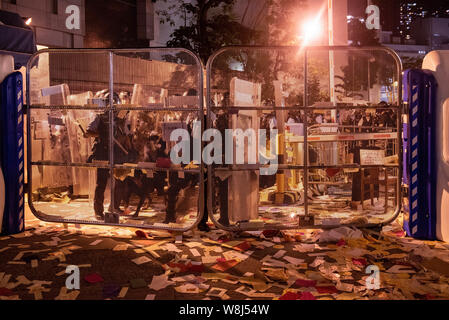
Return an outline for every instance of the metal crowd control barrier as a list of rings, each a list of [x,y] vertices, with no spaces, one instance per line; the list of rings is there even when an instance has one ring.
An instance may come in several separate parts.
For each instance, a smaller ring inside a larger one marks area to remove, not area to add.
[[[169,152],[174,143],[169,141],[170,134],[176,129],[184,128],[188,119],[196,119],[201,124],[204,118],[203,97],[203,66],[196,55],[185,49],[152,48],[144,49],[43,50],[37,53],[29,60],[27,71],[27,143],[28,199],[31,210],[37,218],[50,222],[134,227],[184,232],[196,226],[202,218],[204,209],[204,177],[202,164],[174,165],[169,160]],[[176,199],[182,204],[172,208],[170,217],[166,212],[167,203],[176,203]],[[128,214],[138,211],[131,205],[138,203],[140,214]],[[144,204],[145,200],[149,200],[148,209]],[[184,190],[174,188],[181,185]],[[38,67],[32,67],[38,61]]]
[[[216,130],[210,134],[228,148],[223,153],[213,154],[214,162],[208,164],[208,215],[219,228],[233,232],[270,229],[333,228],[343,226],[378,227],[391,223],[399,215],[401,203],[402,146],[401,115],[402,101],[401,62],[395,51],[382,47],[284,47],[234,46],[220,49],[211,56],[207,64],[207,128]],[[261,171],[273,164],[268,160],[279,159],[276,176],[262,175]],[[259,129],[267,129],[266,137],[278,130],[275,145],[265,142]],[[250,148],[253,131],[257,134],[256,161],[249,159],[255,150]],[[244,162],[235,163],[237,156],[244,157]],[[238,139],[246,149],[238,149]]]

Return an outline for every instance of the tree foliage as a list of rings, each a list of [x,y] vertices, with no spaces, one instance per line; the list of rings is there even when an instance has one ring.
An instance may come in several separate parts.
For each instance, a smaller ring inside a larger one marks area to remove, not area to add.
[[[363,96],[362,92],[366,92],[376,84],[386,86],[392,85],[399,75],[396,74],[395,61],[389,54],[379,50],[363,50],[365,51],[355,52],[348,55],[348,64],[340,68],[341,69],[343,76],[336,75],[336,92],[340,94],[343,97],[362,98]]]
[[[256,30],[245,25],[232,13],[236,0],[193,0],[188,3],[179,0],[174,2],[166,9],[157,12],[162,19],[161,22],[175,26],[175,20],[183,21],[182,25],[177,27],[173,32],[167,44],[170,47],[182,47],[197,53],[205,65],[211,54],[223,46],[234,45],[257,45],[278,46],[299,45],[298,32],[307,1],[303,0],[265,0],[255,21],[263,21],[262,25],[258,25]],[[268,103],[274,103],[274,90],[273,81],[282,79],[285,89],[291,93],[287,100],[287,104],[294,105],[302,104],[304,87],[303,82],[304,76],[303,59],[296,48],[290,51],[274,50],[233,50],[219,56],[214,62],[212,88],[227,88],[232,77],[236,76],[242,79],[262,84],[262,100]],[[328,98],[328,93],[323,92],[320,80],[325,72],[322,70],[310,76],[308,82],[309,102],[321,101]],[[183,62],[182,54],[175,57],[166,57],[166,61]],[[309,62],[309,71],[321,69],[313,63]],[[239,65],[239,70],[234,69],[231,65]]]
[[[304,11],[307,7],[307,0],[267,0],[268,13],[267,16],[266,21],[269,31],[264,39],[267,45],[294,45],[298,44],[298,33],[301,21],[303,21],[303,16]]]
[[[205,64],[212,53],[221,47],[227,45],[237,45],[250,44],[257,36],[257,32],[239,23],[232,14],[232,10],[235,0],[192,0],[190,4],[183,1],[176,1],[165,10],[158,11],[162,23],[168,23],[175,27],[175,18],[180,18],[184,20],[184,24],[175,29],[167,43],[168,47],[182,47],[190,50],[198,54]]]
[[[402,57],[403,69],[403,70],[412,69],[420,69],[422,68],[423,58],[415,57]]]
[[[353,19],[348,25],[348,38],[354,46],[379,46],[380,44],[379,40],[377,37],[376,30],[374,29],[368,30],[363,22],[356,19]]]
[[[336,86],[336,92],[340,94],[340,97],[345,97],[360,98],[364,95],[360,93],[366,91],[375,84],[378,84],[387,86],[393,83],[395,76],[394,60],[390,56],[379,50],[361,51],[357,53],[352,53],[348,55],[348,64],[341,68],[343,76],[336,76],[337,83]],[[372,47],[382,47],[377,36],[376,29],[368,30],[363,22],[353,19],[348,25],[348,37],[353,46]]]

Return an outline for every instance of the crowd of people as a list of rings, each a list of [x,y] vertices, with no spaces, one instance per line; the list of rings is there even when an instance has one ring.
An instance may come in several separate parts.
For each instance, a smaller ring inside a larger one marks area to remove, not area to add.
[[[181,175],[174,171],[155,170],[150,176],[138,169],[132,170],[132,174],[126,173],[124,179],[118,177],[120,170],[114,169],[114,200],[107,211],[120,215],[125,214],[130,214],[130,200],[133,193],[140,198],[133,216],[137,217],[146,199],[150,201],[153,193],[165,197],[166,207],[166,215],[163,223],[176,223],[176,204],[181,190],[198,185],[200,181],[200,174],[186,172]],[[170,150],[156,123],[162,119],[154,118],[150,113],[140,112],[138,119],[130,119],[130,111],[114,111],[114,135],[112,143],[115,164],[146,162],[151,162],[162,168],[170,168],[171,162],[169,156]],[[357,133],[367,133],[376,130],[395,128],[397,114],[386,105],[382,103],[379,109],[368,113],[366,109],[357,109],[338,113],[338,132]],[[88,127],[84,134],[85,138],[94,138],[92,153],[87,162],[109,161],[109,150],[111,142],[109,138],[109,130],[110,115],[108,111],[98,114]],[[110,168],[97,168],[94,201],[94,208],[96,219],[105,220],[104,207],[104,195],[107,183],[110,178]],[[227,210],[228,202],[227,196],[228,188],[228,181],[218,179],[214,196],[221,213],[219,223],[229,225]],[[335,123],[330,111],[322,114],[307,111],[308,127],[325,123]],[[260,128],[268,130],[277,129],[276,112],[262,114]],[[223,131],[229,127],[229,115],[224,111],[214,114],[213,124],[218,130]],[[304,123],[305,115],[304,111],[290,111],[287,116],[286,123]],[[207,221],[207,192],[205,192],[204,202],[205,214],[198,227],[202,230],[208,230]],[[270,179],[262,179],[261,188],[272,186],[275,182],[275,176]],[[187,127],[192,135],[192,123],[195,117],[190,115],[187,118]],[[190,89],[185,95],[197,95],[196,90]],[[114,103],[120,104],[119,95],[113,95]],[[107,91],[104,95],[107,106],[109,97]],[[207,181],[207,175],[204,175],[204,181]],[[313,149],[309,154],[313,157]]]
[[[139,169],[133,170],[126,170],[114,169],[114,200],[107,209],[110,214],[125,215],[130,213],[129,207],[132,194],[136,194],[140,199],[134,214],[137,217],[147,197],[151,202],[151,195],[155,193],[166,198],[166,216],[163,222],[167,224],[176,222],[176,203],[181,190],[199,184],[199,174],[187,172],[181,176],[175,171],[170,171],[168,175],[166,171],[160,170],[171,166],[169,155],[170,150],[160,131],[156,131],[156,120],[144,112],[138,112],[136,127],[131,125],[130,112],[114,111],[113,142],[113,155],[115,164],[146,162],[156,163],[158,168],[149,176]],[[106,111],[96,115],[94,119],[89,125],[84,133],[84,138],[94,138],[92,153],[87,162],[109,161],[110,155],[110,112]],[[110,168],[97,168],[94,201],[94,210],[96,218],[103,221],[105,217],[104,208],[104,198],[107,182],[110,178]],[[197,227],[201,230],[208,231],[207,216],[206,214]],[[192,123],[195,118],[191,117],[188,124],[189,133],[192,133]],[[190,89],[186,95],[196,95],[196,91]],[[107,92],[103,97],[107,106],[109,99]],[[114,104],[121,102],[114,95]],[[120,209],[123,204],[124,210]]]

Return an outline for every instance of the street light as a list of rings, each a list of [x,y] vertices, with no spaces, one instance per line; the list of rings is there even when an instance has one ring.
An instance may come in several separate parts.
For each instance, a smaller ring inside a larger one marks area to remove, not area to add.
[[[32,21],[32,18],[30,17],[26,19],[25,23],[26,25],[30,25]]]
[[[322,32],[322,28],[321,24],[319,20],[320,16],[315,17],[315,18],[307,20],[303,23],[301,32],[304,45],[308,45],[310,41],[320,38]]]

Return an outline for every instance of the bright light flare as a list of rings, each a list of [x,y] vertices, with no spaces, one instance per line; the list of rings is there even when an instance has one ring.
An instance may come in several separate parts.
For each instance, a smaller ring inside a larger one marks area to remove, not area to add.
[[[28,18],[25,22],[26,25],[30,25],[32,21],[32,20],[31,16],[30,18]]]
[[[302,26],[301,33],[304,45],[308,44],[312,41],[317,39],[321,37],[322,31],[322,27],[319,19],[320,17],[319,16],[313,19],[307,20],[306,20]]]

